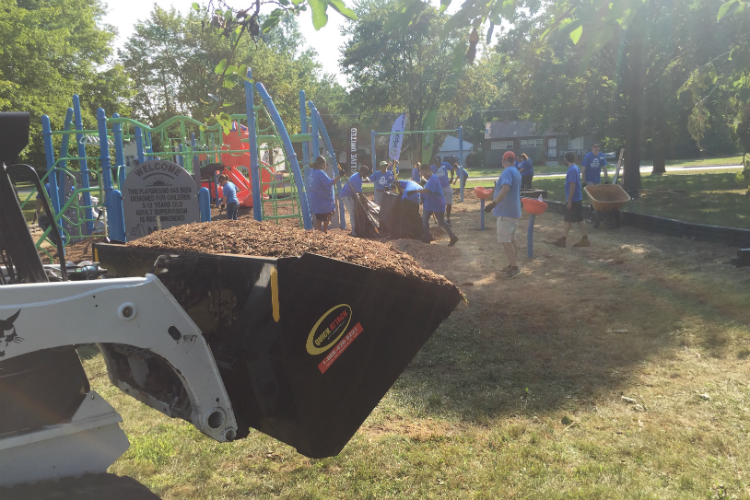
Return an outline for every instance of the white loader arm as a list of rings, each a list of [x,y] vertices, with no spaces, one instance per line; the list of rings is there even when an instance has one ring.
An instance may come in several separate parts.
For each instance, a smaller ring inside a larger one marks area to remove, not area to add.
[[[231,441],[236,437],[237,425],[231,404],[211,351],[198,327],[164,286],[154,275],[149,274],[144,278],[129,278],[73,282],[24,284],[0,287],[0,361],[40,350],[69,345],[99,343],[123,344],[152,352],[167,362],[181,382],[189,398],[191,422],[205,434],[218,441]],[[130,394],[162,411],[157,402]]]

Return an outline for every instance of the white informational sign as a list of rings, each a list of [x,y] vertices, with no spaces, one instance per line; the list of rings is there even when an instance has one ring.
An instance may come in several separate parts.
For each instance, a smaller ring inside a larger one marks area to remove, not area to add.
[[[160,225],[161,229],[200,221],[198,194],[195,181],[189,172],[173,162],[161,160],[152,160],[128,169],[125,180],[121,187],[122,193],[126,234],[129,241],[153,233]]]
[[[399,160],[403,142],[403,134],[406,124],[406,115],[402,113],[395,121],[392,128],[392,135],[390,136],[389,149],[389,155],[392,160]]]

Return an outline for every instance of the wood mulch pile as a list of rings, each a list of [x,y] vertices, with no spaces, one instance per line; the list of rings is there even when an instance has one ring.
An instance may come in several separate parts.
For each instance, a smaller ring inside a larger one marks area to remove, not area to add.
[[[73,243],[65,247],[65,260],[77,263],[85,260],[89,261],[93,261],[92,248],[92,243],[98,241],[103,241],[103,238],[98,238],[94,239],[88,238],[87,239]],[[46,249],[53,257],[55,264],[59,263],[56,247],[51,246]],[[49,259],[45,253],[41,251],[39,253],[41,259],[44,264],[50,264]]]
[[[258,222],[251,219],[241,219],[237,221],[216,221],[208,223],[196,223],[169,228],[128,243],[131,247],[155,249],[179,253],[237,254],[278,258],[285,257],[297,257],[307,252],[375,269],[379,269],[429,282],[450,286],[455,286],[443,276],[422,268],[411,256],[378,241],[355,238],[341,232],[330,232],[326,234],[285,226],[280,226],[268,221]]]

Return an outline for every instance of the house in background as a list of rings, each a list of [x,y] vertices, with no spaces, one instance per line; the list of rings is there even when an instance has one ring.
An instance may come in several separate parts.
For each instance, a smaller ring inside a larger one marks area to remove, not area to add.
[[[460,158],[459,142],[458,138],[450,135],[448,135],[444,140],[439,150],[438,154],[441,158],[452,157]],[[464,162],[475,145],[465,140],[463,142],[463,154]]]
[[[570,139],[567,133],[557,130],[553,127],[545,131],[538,131],[535,123],[531,121],[497,121],[486,123],[484,143],[485,161],[485,167],[499,167],[502,163],[503,154],[507,151],[512,151],[518,155],[524,153],[532,159],[535,164],[542,165],[548,162],[557,164],[562,154],[567,151],[573,150],[580,156],[589,148],[594,139],[587,140],[583,137]]]

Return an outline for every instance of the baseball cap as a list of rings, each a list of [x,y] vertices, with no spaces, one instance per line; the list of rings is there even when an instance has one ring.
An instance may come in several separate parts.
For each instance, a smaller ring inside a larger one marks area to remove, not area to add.
[[[381,161],[379,164],[380,167],[384,166],[388,166],[388,162],[386,161]]]
[[[506,160],[515,161],[516,158],[514,152],[510,151],[506,151],[503,156],[503,160]]]

